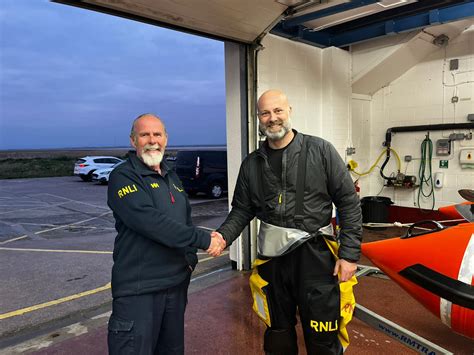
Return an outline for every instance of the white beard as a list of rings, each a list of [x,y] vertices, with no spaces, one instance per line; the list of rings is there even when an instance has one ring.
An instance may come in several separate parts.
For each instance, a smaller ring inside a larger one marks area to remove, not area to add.
[[[292,128],[291,119],[289,115],[288,118],[285,122],[283,122],[280,130],[276,132],[274,132],[270,131],[269,127],[266,126],[259,123],[259,128],[261,133],[266,136],[269,140],[273,141],[277,141],[282,139],[287,133],[291,131]]]
[[[161,162],[163,158],[163,151],[160,150],[157,154],[156,152],[152,154],[148,153],[148,150],[156,150],[161,148],[157,145],[145,145],[142,151],[141,157],[143,161],[147,166],[152,167],[160,165]]]

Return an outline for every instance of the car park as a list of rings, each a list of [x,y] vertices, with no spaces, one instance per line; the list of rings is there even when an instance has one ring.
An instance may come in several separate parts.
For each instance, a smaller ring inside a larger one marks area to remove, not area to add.
[[[111,156],[87,156],[81,158],[76,161],[74,168],[74,175],[78,176],[84,181],[92,181],[92,175],[96,170],[110,168],[116,164],[124,160]]]
[[[227,153],[225,149],[215,149],[213,150],[182,150],[177,153],[175,164],[175,170],[181,181],[186,192],[191,196],[201,192],[205,193],[212,198],[220,198],[227,190],[228,183],[227,176]]]
[[[111,167],[103,169],[96,169],[92,175],[92,181],[95,181],[100,183],[101,184],[108,184],[110,173],[118,166],[124,163],[127,160],[122,160]]]

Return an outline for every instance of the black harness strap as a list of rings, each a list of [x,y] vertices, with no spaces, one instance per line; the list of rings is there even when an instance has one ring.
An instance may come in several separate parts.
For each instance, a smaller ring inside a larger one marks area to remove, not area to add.
[[[306,169],[307,143],[307,136],[303,134],[303,140],[299,158],[298,163],[298,167],[296,187],[296,192],[295,211],[294,222],[298,229],[303,229],[304,215],[303,208],[303,204],[305,184]]]
[[[263,173],[265,162],[264,158],[260,159],[259,174],[259,178],[257,179],[258,193],[259,200],[262,213],[263,220],[267,220],[267,213],[265,197],[264,180],[264,175]]]

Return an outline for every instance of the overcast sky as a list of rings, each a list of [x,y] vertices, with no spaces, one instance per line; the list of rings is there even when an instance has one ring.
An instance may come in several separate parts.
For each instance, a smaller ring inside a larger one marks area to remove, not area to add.
[[[169,134],[169,145],[225,144],[225,109],[224,44],[220,42],[131,21],[82,9],[41,0],[0,0],[0,149],[120,146],[127,146],[131,120],[143,112],[153,112],[164,118]]]

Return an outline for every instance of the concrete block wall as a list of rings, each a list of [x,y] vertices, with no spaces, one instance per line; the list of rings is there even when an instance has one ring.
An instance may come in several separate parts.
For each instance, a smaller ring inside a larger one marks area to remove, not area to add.
[[[264,49],[258,53],[258,96],[268,89],[279,89],[287,93],[292,110],[292,124],[295,129],[306,133],[320,135],[321,131],[321,92],[322,88],[321,73],[322,58],[320,49],[268,34],[262,42]]]
[[[322,115],[324,123],[321,136],[332,143],[344,158],[345,153],[345,149],[350,143],[351,137],[349,136],[351,121],[350,99],[352,92],[351,87],[350,64],[350,53],[341,49],[330,47],[322,51],[323,56],[322,77],[323,81],[322,94]]]
[[[375,160],[383,148],[382,143],[385,139],[385,132],[389,127],[449,123],[463,123],[468,122],[466,118],[469,113],[474,113],[474,30],[472,26],[449,43],[447,47],[437,50],[397,79],[374,94],[370,102],[369,131],[353,130],[354,141],[361,142],[360,150],[353,158],[362,165],[361,170],[368,168]],[[460,169],[459,158],[459,149],[465,147],[474,147],[474,140],[455,141],[452,146],[452,154],[448,157],[439,157],[433,152],[432,173],[444,172],[444,186],[434,192],[437,207],[462,201],[456,190],[463,188],[474,188],[474,169]],[[402,161],[400,171],[412,175],[418,175],[421,154],[420,147],[425,135],[424,131],[412,133],[399,133],[392,136],[392,146],[399,154]],[[378,170],[369,177],[362,179],[362,195],[379,195],[390,197],[398,206],[415,207],[418,190],[410,190],[383,188],[383,179],[379,176]],[[355,98],[352,103],[353,127],[363,122],[366,110],[361,114],[361,106],[365,106]],[[429,134],[435,148],[436,139],[447,138],[452,131],[438,131]],[[450,59],[459,59],[459,70],[449,72],[449,63]],[[386,175],[397,170],[394,158],[384,170]],[[422,198],[420,205],[424,208],[431,208],[431,200]],[[448,160],[448,169],[439,168],[440,159]],[[410,155],[416,159],[409,163],[403,161],[404,155]],[[451,103],[452,96],[457,96],[459,101],[455,104]],[[368,150],[369,161],[366,160]],[[371,139],[364,139],[367,135]]]
[[[352,144],[356,151],[355,155],[347,156],[346,161],[355,160],[359,165],[355,170],[360,173],[361,173],[368,169],[372,164],[371,159],[369,139],[371,128],[371,105],[372,97],[367,95],[353,94],[351,106],[352,110],[351,132]],[[367,194],[370,190],[370,179],[367,177],[359,177],[360,185],[365,191],[361,192]],[[353,175],[354,181],[359,176]]]
[[[348,139],[348,132],[350,113],[350,99],[351,93],[350,80],[350,54],[346,51],[335,48],[322,49],[296,42],[272,35],[268,35],[262,42],[265,49],[259,52],[258,59],[258,95],[271,88],[277,88],[286,92],[293,110],[292,119],[293,127],[302,132],[322,137],[328,140],[335,145],[339,152],[343,156]]]

